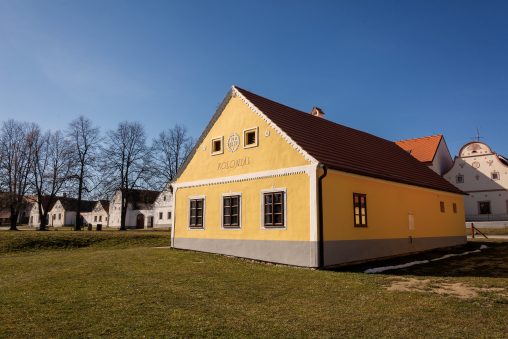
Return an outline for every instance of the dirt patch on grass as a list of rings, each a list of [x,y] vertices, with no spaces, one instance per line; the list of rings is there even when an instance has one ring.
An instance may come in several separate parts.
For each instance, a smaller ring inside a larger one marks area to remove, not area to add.
[[[470,286],[460,282],[454,283],[443,281],[436,281],[429,279],[404,278],[393,281],[386,289],[390,291],[401,292],[410,292],[433,293],[442,295],[453,296],[462,299],[480,298],[482,292],[494,294],[497,297],[508,298],[507,292],[505,288],[479,287]]]

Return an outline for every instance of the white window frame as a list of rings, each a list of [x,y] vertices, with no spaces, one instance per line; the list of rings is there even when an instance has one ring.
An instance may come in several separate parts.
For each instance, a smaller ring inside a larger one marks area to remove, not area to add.
[[[259,145],[259,127],[255,126],[257,127],[248,128],[243,130],[243,145],[244,149],[246,149],[256,147]],[[254,131],[256,136],[256,141],[255,143],[251,145],[247,145],[246,142],[247,141],[246,136],[246,132],[250,132],[248,131]]]
[[[210,151],[212,156],[219,155],[224,153],[224,136],[219,136],[221,137],[212,138],[211,141],[211,147]],[[216,140],[220,140],[221,144],[221,150],[216,152],[214,152],[214,141],[218,141]]]
[[[223,193],[221,196],[220,219],[221,217],[220,225],[221,223],[221,229],[226,230],[233,230],[233,231],[242,229],[242,193],[240,192],[232,192],[228,193]],[[238,227],[224,227],[224,223],[223,225],[224,220],[223,216],[224,208],[223,203],[224,205],[224,197],[229,197],[232,196],[239,196],[239,213],[238,217],[239,219],[239,223]]]
[[[262,189],[260,192],[260,221],[261,229],[266,230],[287,230],[288,223],[287,216],[288,205],[287,204],[287,191],[286,187],[281,187],[279,188]],[[282,226],[270,227],[265,227],[264,222],[264,193],[275,193],[277,192],[283,192],[284,200],[284,222]]]
[[[206,206],[206,196],[204,195],[200,195],[196,196],[189,196],[188,199],[188,221],[187,226],[188,224],[188,229],[192,231],[201,231],[205,230],[205,226]],[[190,226],[190,216],[191,210],[190,206],[191,200],[195,200],[197,199],[202,199],[203,201],[203,224],[201,228],[194,228]]]

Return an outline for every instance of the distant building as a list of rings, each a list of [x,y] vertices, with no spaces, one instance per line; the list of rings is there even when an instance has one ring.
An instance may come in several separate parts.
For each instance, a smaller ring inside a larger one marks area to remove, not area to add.
[[[136,228],[140,229],[147,228],[152,228],[154,225],[154,212],[153,208],[156,200],[161,192],[148,190],[133,189],[129,191],[129,201],[126,216],[126,227],[131,228]],[[109,227],[120,228],[121,222],[121,206],[122,192],[118,189],[110,202],[109,211]]]
[[[426,165],[441,176],[453,166],[453,161],[445,140],[441,134],[437,135],[429,136],[418,138],[396,141],[395,143],[409,153],[418,160]]]
[[[170,228],[172,224],[172,194],[170,191],[168,185],[168,189],[163,190],[159,195],[155,201],[153,206],[154,228]]]
[[[91,211],[87,213],[84,216],[87,224],[97,227],[100,223],[103,227],[109,227],[109,206],[110,204],[108,200],[100,200],[95,202],[95,204]]]
[[[457,187],[468,194],[465,198],[466,221],[508,220],[508,159],[494,152],[487,144],[477,141],[473,141],[464,145],[455,159],[452,167],[448,172],[444,174],[444,178]]]
[[[78,199],[73,198],[62,197],[58,199],[49,212],[48,216],[49,218],[48,225],[53,227],[72,226],[76,226],[76,219],[78,203]],[[86,221],[85,217],[86,213],[91,212],[96,203],[95,201],[81,200],[81,212],[83,219],[83,225],[85,225]]]

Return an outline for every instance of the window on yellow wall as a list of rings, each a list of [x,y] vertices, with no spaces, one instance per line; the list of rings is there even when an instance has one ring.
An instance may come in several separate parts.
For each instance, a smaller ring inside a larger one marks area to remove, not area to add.
[[[442,201],[440,201],[440,211],[443,213],[445,213],[445,203]]]
[[[367,227],[367,211],[366,194],[357,193],[353,193],[353,198],[354,220],[354,226],[357,227]]]
[[[189,223],[189,227],[192,229],[202,229],[204,225],[203,221],[204,211],[204,199],[199,198],[201,199],[192,199],[190,200]]]
[[[456,203],[453,203],[452,207],[453,211],[453,213],[455,213],[456,215],[457,211],[457,207]]]
[[[224,153],[223,148],[223,137],[219,137],[219,138],[212,139],[211,152],[212,155],[216,155]]]
[[[280,191],[278,192],[268,192],[263,194],[263,205],[264,209],[263,214],[263,223],[265,228],[285,228],[285,201],[284,192]]]
[[[223,197],[222,224],[224,228],[240,228],[240,203],[241,199],[240,195],[229,195]]]
[[[258,128],[256,127],[257,128],[248,129],[244,131],[244,148],[248,148],[257,146],[258,144]]]

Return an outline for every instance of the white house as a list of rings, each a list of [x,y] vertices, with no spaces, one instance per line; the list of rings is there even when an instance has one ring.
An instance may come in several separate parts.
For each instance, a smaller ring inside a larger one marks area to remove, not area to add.
[[[172,224],[171,219],[172,221],[172,213],[173,209],[172,202],[172,194],[168,187],[168,188],[162,191],[158,196],[154,203],[153,211],[154,221],[154,228],[170,228]]]
[[[154,204],[160,193],[157,191],[133,189],[129,191],[129,202],[127,207],[126,220],[126,227],[131,228],[136,228],[141,229],[154,227],[154,209],[153,211]],[[122,192],[118,189],[110,202],[109,211],[109,227],[120,228],[121,218],[121,206]]]
[[[450,153],[443,135],[438,134],[438,135],[429,136],[418,138],[396,141],[397,145],[405,150],[418,160],[426,165],[435,172],[441,175],[449,170],[453,164],[453,160]]]
[[[504,220],[508,220],[508,159],[495,153],[489,146],[484,143],[477,141],[473,141],[464,145],[459,152],[459,156],[455,158],[453,166],[448,172],[444,174],[444,178],[469,195],[465,196],[465,203],[466,221],[487,221],[492,220],[497,221]]]
[[[77,203],[77,199],[73,198],[59,198],[53,206],[49,212],[48,216],[49,218],[48,225],[53,227],[72,226],[76,225]],[[81,203],[81,213],[85,215],[89,212],[91,212],[96,202],[92,201],[82,200]]]
[[[96,227],[99,224],[106,228],[109,224],[109,201],[105,200],[100,200],[95,202],[94,206],[91,211],[83,214],[84,220],[85,218],[86,223]]]

